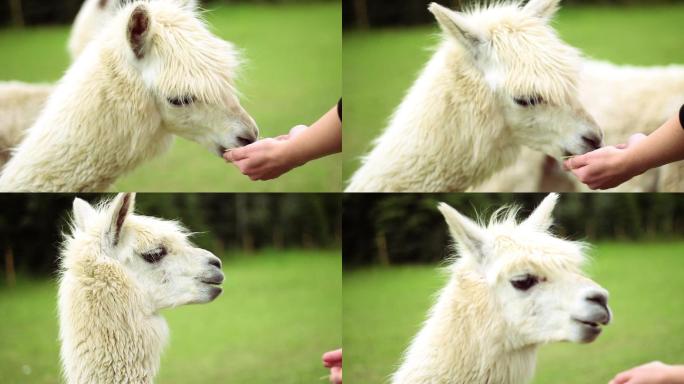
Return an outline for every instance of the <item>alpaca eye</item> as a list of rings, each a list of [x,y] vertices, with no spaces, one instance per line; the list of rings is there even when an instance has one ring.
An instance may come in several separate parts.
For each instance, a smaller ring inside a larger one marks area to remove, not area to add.
[[[187,106],[193,104],[196,100],[194,96],[184,96],[182,97],[174,98],[170,98],[169,97],[168,102],[174,106],[179,107]]]
[[[149,263],[156,263],[160,261],[166,256],[168,252],[166,248],[162,246],[147,252],[146,252],[141,255],[144,260]]]
[[[514,288],[522,291],[526,291],[538,284],[539,280],[536,276],[530,275],[528,274],[521,278],[511,280],[511,283]]]
[[[536,106],[540,104],[542,104],[546,101],[540,96],[532,96],[534,97],[515,98],[514,101],[519,105],[523,107],[531,107]]]

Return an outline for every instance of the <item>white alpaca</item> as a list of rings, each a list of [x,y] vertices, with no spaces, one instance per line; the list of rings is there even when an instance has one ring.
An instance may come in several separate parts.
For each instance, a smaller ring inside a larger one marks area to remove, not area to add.
[[[240,105],[233,87],[233,79],[238,63],[238,54],[233,46],[211,34],[191,6],[182,6],[173,1],[152,1],[135,1],[120,10],[71,67],[50,97],[44,110],[0,175],[0,191],[82,191],[105,190],[120,176],[168,149],[175,134],[199,143],[220,157],[225,150],[251,143],[257,139],[258,133],[255,122]]]
[[[53,91],[53,86],[46,84],[28,84],[17,82],[0,82],[0,168],[8,161],[11,156],[11,149],[18,145],[24,137],[27,129],[33,124],[43,108],[49,95]]]
[[[462,191],[479,183],[515,159],[521,148],[526,146],[558,156],[565,154],[581,154],[601,146],[601,131],[579,102],[575,86],[581,62],[579,52],[562,42],[548,22],[557,10],[559,0],[532,0],[523,6],[518,3],[496,3],[464,13],[453,12],[436,4],[430,6],[445,34],[445,39],[395,113],[388,128],[377,140],[375,146],[351,180],[348,191],[414,191],[427,192]]]
[[[582,245],[555,237],[547,231],[552,223],[552,211],[559,196],[552,194],[547,197],[528,219],[518,224],[515,219],[517,209],[498,211],[487,227],[482,227],[445,204],[439,206],[457,246],[458,258],[449,268],[450,280],[442,290],[423,327],[413,340],[403,359],[403,363],[393,377],[393,384],[521,384],[530,381],[534,374],[537,348],[542,344],[561,341],[588,343],[596,339],[601,331],[601,326],[609,323],[611,315],[607,305],[608,292],[580,272],[584,258]]]
[[[162,351],[168,338],[167,324],[159,313],[161,309],[196,303],[206,303],[214,300],[221,292],[219,285],[223,280],[220,260],[208,251],[194,247],[187,238],[188,232],[177,223],[133,214],[135,194],[120,194],[113,201],[95,209],[81,199],[74,200],[74,215],[71,234],[67,235],[61,254],[61,278],[59,288],[59,307],[61,355],[64,375],[68,383],[151,383],[158,370]]]
[[[612,145],[626,142],[631,135],[639,132],[648,133],[652,132],[673,116],[684,102],[684,66],[645,67],[621,66],[599,61],[586,61],[583,67],[578,88],[580,99],[588,111],[604,130],[606,142]],[[588,191],[587,187],[569,174],[561,170],[558,163],[551,164],[550,160],[541,153],[525,149],[518,161],[495,175],[489,180],[474,190],[484,192],[494,192],[498,191],[517,192],[556,191],[561,192]],[[617,192],[684,192],[684,169],[681,164],[671,164],[638,177],[613,190]]]
[[[27,131],[35,122],[53,89],[54,85],[11,82],[9,83],[0,83],[0,170],[11,156],[11,150],[17,146],[23,139]],[[73,60],[78,57],[87,44],[113,16],[118,9],[120,0],[87,0],[81,8],[77,16],[75,24],[72,28],[69,46],[70,54]]]
[[[85,48],[93,39],[113,17],[118,9],[128,0],[86,0],[81,7],[72,27],[68,43],[68,50],[73,61],[77,59]]]

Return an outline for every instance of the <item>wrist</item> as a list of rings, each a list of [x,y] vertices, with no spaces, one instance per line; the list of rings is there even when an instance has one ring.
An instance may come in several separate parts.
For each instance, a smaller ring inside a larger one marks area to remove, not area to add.
[[[667,379],[666,380],[667,383],[678,384],[684,384],[684,366],[678,365],[668,366],[666,375]]]
[[[623,151],[623,155],[621,161],[624,168],[626,174],[630,175],[632,177],[640,175],[644,173],[651,168],[647,161],[638,154],[638,153],[633,146]]]
[[[302,166],[308,162],[304,155],[299,151],[295,140],[287,140],[282,142],[281,147],[281,152],[279,156],[290,169]]]

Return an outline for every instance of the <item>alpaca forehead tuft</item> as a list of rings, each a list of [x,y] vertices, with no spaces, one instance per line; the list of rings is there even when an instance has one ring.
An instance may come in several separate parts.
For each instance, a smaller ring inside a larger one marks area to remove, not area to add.
[[[493,240],[491,249],[493,253],[489,265],[497,277],[508,277],[514,273],[519,273],[524,270],[549,276],[567,271],[579,273],[587,260],[585,253],[587,247],[585,243],[566,240],[555,236],[547,230],[543,230],[533,227],[522,225],[518,218],[520,210],[519,205],[511,205],[499,208],[492,214],[488,223],[485,228]]]
[[[158,61],[156,83],[158,88],[169,96],[180,96],[191,95],[205,102],[218,103],[225,101],[226,94],[236,94],[233,84],[241,61],[240,52],[232,44],[217,37],[210,32],[205,22],[194,12],[179,7],[171,2],[155,2],[151,10],[153,20],[156,25],[152,42],[152,55]]]
[[[135,234],[136,242],[140,245],[153,247],[158,246],[161,241],[168,245],[185,246],[189,244],[188,239],[190,233],[180,222],[139,215],[131,215],[124,224],[124,229]]]
[[[494,256],[491,271],[499,278],[510,278],[513,274],[530,273],[548,277],[572,273],[580,273],[587,260],[585,253],[585,243],[564,240],[547,233],[537,232],[522,228],[514,232],[507,231],[495,234],[493,249]]]
[[[500,72],[501,84],[506,91],[515,97],[540,96],[552,104],[562,104],[576,92],[576,85],[581,63],[581,55],[578,50],[564,43],[545,19],[531,16],[519,2],[495,3],[475,6],[468,11],[467,15],[487,39],[483,47],[488,51],[488,69]]]

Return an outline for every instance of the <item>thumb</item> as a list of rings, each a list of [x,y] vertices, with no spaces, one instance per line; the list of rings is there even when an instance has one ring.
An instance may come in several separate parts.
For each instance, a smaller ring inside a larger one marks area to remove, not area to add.
[[[225,153],[224,154],[224,159],[229,162],[237,162],[243,160],[247,158],[248,152],[248,151],[247,147],[243,147],[241,148],[237,148],[230,150]]]
[[[563,163],[566,170],[573,170],[584,167],[584,166],[588,165],[588,159],[586,155],[581,155],[579,156],[575,156],[570,158]]]

